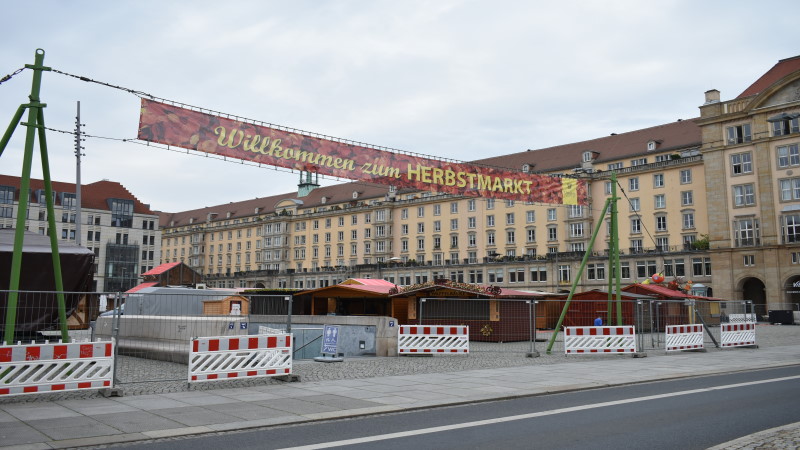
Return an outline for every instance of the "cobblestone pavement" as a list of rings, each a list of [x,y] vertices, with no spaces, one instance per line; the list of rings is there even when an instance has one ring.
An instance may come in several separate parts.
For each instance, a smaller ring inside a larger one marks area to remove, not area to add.
[[[800,448],[800,422],[763,431],[747,436],[713,447],[707,450],[749,450],[753,449],[766,450],[794,450]]]

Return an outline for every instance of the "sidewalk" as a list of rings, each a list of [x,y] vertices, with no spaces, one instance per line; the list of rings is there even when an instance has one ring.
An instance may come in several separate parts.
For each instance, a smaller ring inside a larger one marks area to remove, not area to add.
[[[601,356],[597,359],[559,364],[534,365],[450,372],[260,385],[243,388],[217,389],[119,397],[9,403],[0,404],[0,444],[20,448],[59,448],[96,445],[310,421],[532,395],[762,368],[800,364],[800,345],[754,349],[733,349],[632,358],[625,356]],[[794,426],[737,440],[722,448],[752,448],[751,444],[758,443],[758,448],[797,448],[800,444],[800,423]],[[302,371],[302,364],[314,364],[313,370],[342,371],[337,363],[296,363],[296,371]],[[442,356],[433,358],[475,358],[471,356]]]

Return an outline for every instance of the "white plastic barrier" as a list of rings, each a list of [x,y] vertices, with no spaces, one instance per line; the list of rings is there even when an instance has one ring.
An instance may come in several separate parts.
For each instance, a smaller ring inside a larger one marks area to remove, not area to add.
[[[274,335],[202,337],[192,339],[190,349],[188,377],[189,382],[199,382],[239,378],[248,378],[287,375],[292,372],[292,334],[287,334]]]
[[[443,353],[469,353],[469,326],[462,325],[456,326],[429,326],[403,325],[399,327],[398,342],[398,354]]]
[[[37,343],[0,346],[0,396],[65,391],[96,389],[111,387],[113,380],[114,341],[103,342],[61,343]]]
[[[636,353],[637,351],[634,326],[591,326],[587,327],[566,327],[564,340],[565,354],[602,353]]]
[[[749,323],[735,324],[729,323],[725,324],[721,324],[721,348],[730,347],[755,346],[756,344],[755,324],[751,322]]]
[[[756,314],[752,313],[748,313],[746,314],[732,314],[728,315],[728,319],[729,323],[753,323],[757,322]]]
[[[668,325],[666,328],[666,351],[677,351],[699,349],[704,349],[704,328],[702,324],[693,324],[691,325]]]

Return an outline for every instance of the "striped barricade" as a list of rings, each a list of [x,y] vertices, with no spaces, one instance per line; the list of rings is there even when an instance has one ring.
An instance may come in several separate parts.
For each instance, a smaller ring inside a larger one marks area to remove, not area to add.
[[[603,353],[636,353],[637,351],[634,326],[590,326],[586,327],[566,327],[564,345],[566,354]]]
[[[704,329],[702,324],[692,324],[690,325],[670,325],[666,326],[666,351],[676,351],[704,349]]]
[[[0,395],[12,395],[108,388],[112,386],[113,380],[114,341],[86,343],[37,343],[0,346]]]
[[[756,346],[755,323],[749,322],[751,323],[739,323],[741,324],[727,323],[721,324],[721,347],[731,347],[752,346]]]
[[[456,326],[429,326],[403,325],[399,327],[398,342],[398,354],[447,353],[469,353],[469,326],[462,325]]]
[[[249,378],[288,375],[292,370],[292,334],[286,334],[271,335],[202,337],[191,339],[188,378],[189,382],[199,382],[239,378]]]

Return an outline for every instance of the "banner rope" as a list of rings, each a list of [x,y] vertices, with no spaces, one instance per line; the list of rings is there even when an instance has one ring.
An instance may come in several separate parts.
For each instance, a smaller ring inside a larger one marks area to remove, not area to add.
[[[522,172],[521,168],[513,168],[460,160],[430,155],[360,142],[295,128],[284,126],[214,110],[156,96],[143,91],[124,87],[55,69],[52,72],[80,80],[85,82],[98,84],[132,94],[140,98],[145,97],[151,100],[160,102],[203,113],[215,115],[245,123],[272,128],[279,130],[356,146],[425,158],[438,161],[457,164],[462,163],[492,169],[517,171]],[[532,175],[545,176],[555,178],[580,178],[572,174],[549,174],[541,172],[528,172]]]

